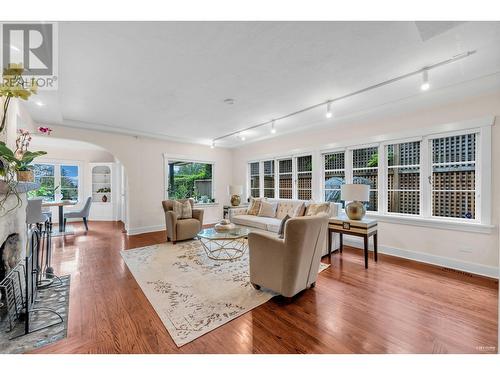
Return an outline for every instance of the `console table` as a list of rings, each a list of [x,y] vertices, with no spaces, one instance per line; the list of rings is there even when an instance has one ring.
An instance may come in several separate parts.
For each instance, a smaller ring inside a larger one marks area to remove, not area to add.
[[[223,208],[223,218],[226,218],[229,212],[229,209],[246,208],[248,208],[249,204],[241,204],[238,206],[224,205]]]
[[[378,259],[377,246],[377,221],[373,219],[364,218],[361,220],[352,220],[345,216],[338,216],[340,217],[330,218],[328,229],[328,239],[329,255],[331,255],[332,249],[332,243],[331,238],[332,233],[339,233],[340,237],[340,246],[339,250],[342,254],[343,242],[343,235],[351,235],[361,237],[364,239],[364,250],[365,268],[368,268],[368,245],[369,237],[373,236],[374,248],[374,259],[376,263]]]

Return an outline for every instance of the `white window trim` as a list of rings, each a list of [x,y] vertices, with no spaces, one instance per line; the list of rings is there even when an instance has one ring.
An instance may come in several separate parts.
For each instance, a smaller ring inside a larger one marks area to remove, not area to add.
[[[218,201],[215,194],[216,190],[216,165],[215,161],[208,159],[194,159],[186,155],[172,154],[163,153],[163,161],[164,183],[164,198],[169,200],[168,193],[169,171],[168,165],[169,161],[176,161],[196,163],[207,164],[212,164],[212,187],[211,191],[212,197],[216,202],[204,203],[196,203],[195,206],[204,206],[218,205]]]
[[[379,177],[378,184],[379,212],[368,212],[366,216],[376,218],[380,221],[410,225],[415,225],[446,229],[459,230],[483,233],[489,233],[496,227],[491,222],[492,183],[491,178],[492,163],[491,156],[491,127],[494,123],[494,117],[488,116],[470,120],[439,124],[405,131],[397,133],[390,133],[366,139],[359,140],[359,142],[345,141],[320,146],[316,148],[307,148],[296,150],[291,154],[278,153],[274,154],[266,154],[263,158],[248,160],[247,163],[264,160],[281,160],[309,154],[313,155],[313,199],[324,200],[324,164],[323,155],[332,152],[345,151],[345,165],[346,181],[352,181],[352,169],[347,167],[352,165],[352,153],[347,151],[354,149],[377,146],[379,147]],[[479,133],[477,144],[478,154],[476,160],[476,185],[476,196],[480,206],[476,213],[476,220],[453,218],[439,218],[430,216],[430,194],[424,192],[428,185],[425,181],[429,175],[430,164],[422,160],[424,155],[427,161],[430,156],[429,139],[458,134],[464,134],[468,132]],[[421,162],[420,166],[421,206],[420,215],[414,215],[394,213],[388,213],[384,203],[381,199],[385,199],[386,188],[382,179],[385,178],[385,144],[421,141]],[[279,186],[278,176],[276,177],[276,190]],[[276,173],[280,167],[276,164]],[[381,187],[385,189],[381,195]],[[274,195],[278,198],[278,190]]]
[[[82,169],[83,162],[78,160],[52,159],[41,158],[34,160],[33,164],[37,164],[54,165],[54,186],[60,186],[55,193],[61,194],[60,185],[61,187],[61,180],[60,165],[70,165],[77,166],[78,170],[78,197],[77,204],[81,202],[84,193],[83,190],[85,181],[84,180],[83,167]]]

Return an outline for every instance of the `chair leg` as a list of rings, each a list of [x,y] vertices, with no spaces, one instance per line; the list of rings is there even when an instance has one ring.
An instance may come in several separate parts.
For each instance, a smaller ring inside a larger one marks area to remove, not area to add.
[[[86,229],[87,232],[88,230],[88,225],[87,218],[85,217],[83,217],[83,221]]]
[[[68,219],[64,218],[63,229],[64,233],[66,230],[66,226],[67,220]]]
[[[310,286],[310,288],[314,288],[316,286],[316,282],[313,282]]]
[[[253,287],[257,290],[260,290],[261,288],[261,286],[257,284],[253,283],[251,283]]]

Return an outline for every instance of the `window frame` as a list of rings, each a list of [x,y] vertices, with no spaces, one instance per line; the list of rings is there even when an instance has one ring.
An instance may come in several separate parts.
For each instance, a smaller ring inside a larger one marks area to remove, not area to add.
[[[384,193],[382,197],[381,196],[378,203],[382,203],[380,212],[385,215],[397,217],[419,218],[423,218],[424,208],[424,195],[423,191],[426,178],[424,175],[423,170],[428,170],[424,166],[423,149],[424,137],[412,137],[410,138],[406,138],[396,139],[384,142],[380,145],[383,149],[383,156],[382,160],[383,164],[381,180],[384,184]],[[388,212],[388,199],[387,195],[390,190],[387,188],[389,167],[388,162],[388,146],[391,145],[407,143],[411,143],[414,142],[420,142],[419,174],[419,214],[412,214],[392,212]],[[379,157],[379,165],[381,161]]]
[[[33,165],[38,164],[46,165],[50,165],[54,167],[54,187],[58,187],[54,192],[54,200],[55,198],[55,194],[62,194],[61,189],[61,166],[77,166],[78,181],[78,185],[77,192],[78,196],[76,204],[82,202],[84,183],[84,179],[82,165],[82,161],[70,160],[46,159],[41,158],[32,163]]]
[[[203,203],[197,202],[194,204],[198,206],[209,205],[213,205],[219,203],[215,194],[216,190],[216,162],[212,160],[202,160],[190,158],[183,155],[179,155],[163,153],[163,158],[164,184],[164,198],[169,199],[168,189],[169,183],[169,170],[168,166],[169,162],[174,161],[203,164],[212,164],[212,181],[211,192],[212,198],[215,202]]]
[[[348,160],[350,161],[351,159],[348,155],[349,151],[345,148],[338,148],[336,149],[322,151],[320,152],[321,168],[320,193],[321,201],[326,201],[325,196],[326,198],[326,190],[330,191],[341,190],[339,189],[326,189],[325,181],[327,172],[344,171],[344,182],[349,183],[351,177],[348,177],[348,168],[346,168]],[[336,153],[344,153],[344,169],[326,169],[325,155],[334,154]],[[334,203],[343,203],[339,202],[331,202]]]
[[[263,160],[282,160],[304,155],[312,155],[313,165],[312,195],[314,199],[325,201],[325,169],[324,154],[345,151],[345,183],[352,183],[352,150],[369,147],[379,147],[378,179],[378,212],[372,211],[367,212],[367,216],[383,221],[409,225],[409,224],[427,227],[450,229],[456,230],[460,229],[473,232],[488,233],[494,227],[491,225],[492,179],[491,173],[492,167],[491,136],[494,117],[488,116],[469,120],[437,124],[428,124],[424,127],[410,129],[396,133],[379,135],[362,139],[355,143],[351,140],[308,148],[301,149],[292,154],[267,154],[265,158],[248,160],[248,163]],[[477,133],[476,142],[476,213],[474,219],[443,217],[432,217],[431,212],[432,202],[429,190],[430,186],[427,182],[431,167],[431,148],[430,143],[432,139],[457,135],[468,133]],[[392,144],[403,143],[420,141],[420,215],[388,212],[387,205],[387,163],[386,146]],[[278,190],[279,182],[277,172],[280,165],[276,164],[275,171],[276,199],[280,199]],[[295,186],[292,199],[296,199]]]

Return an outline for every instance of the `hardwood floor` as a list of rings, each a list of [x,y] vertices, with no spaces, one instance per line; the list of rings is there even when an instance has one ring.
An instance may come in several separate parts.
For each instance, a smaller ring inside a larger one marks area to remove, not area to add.
[[[83,234],[83,226],[76,226],[77,235],[54,239],[53,264],[58,274],[72,274],[68,338],[40,349],[36,353],[489,353],[496,352],[497,334],[498,281],[487,279],[380,254],[378,265],[370,257],[370,269],[364,270],[362,251],[346,247],[343,254],[332,254],[332,267],[319,275],[316,288],[305,291],[287,305],[276,298],[227,324],[180,348],[176,346],[121,258],[119,250],[150,245],[165,241],[165,235],[161,232],[128,237],[122,232],[122,224],[111,222],[91,222],[88,234]]]

